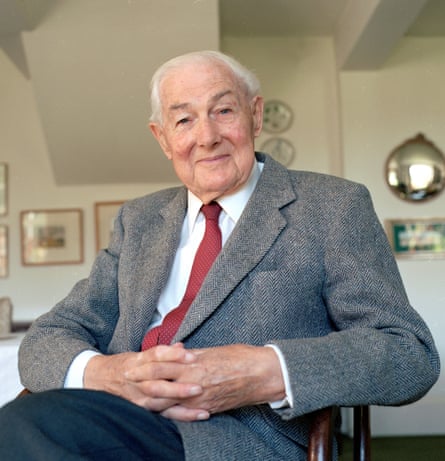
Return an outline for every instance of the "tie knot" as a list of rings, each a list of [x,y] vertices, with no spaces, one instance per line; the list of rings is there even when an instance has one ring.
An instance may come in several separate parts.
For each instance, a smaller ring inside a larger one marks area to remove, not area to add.
[[[206,205],[202,206],[201,210],[207,220],[213,220],[217,221],[219,217],[219,215],[221,211],[221,207],[218,203],[213,201]]]

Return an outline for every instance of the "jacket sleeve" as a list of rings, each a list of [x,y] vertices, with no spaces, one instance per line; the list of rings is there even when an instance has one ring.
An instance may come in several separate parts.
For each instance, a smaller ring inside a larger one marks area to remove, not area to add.
[[[335,217],[330,216],[323,241],[324,269],[323,297],[333,329],[332,333],[321,337],[276,341],[284,356],[290,377],[294,400],[294,407],[278,411],[285,420],[331,405],[350,406],[362,404],[385,405],[400,405],[420,399],[430,388],[439,376],[439,357],[430,332],[423,320],[410,305],[392,252],[383,229],[375,213],[368,191],[362,186],[357,186],[357,192],[335,210]]]
[[[114,330],[119,315],[118,290],[118,255],[123,235],[120,212],[116,220],[112,243],[109,250],[100,250],[88,278],[80,281],[76,284],[66,298],[61,301],[51,310],[34,321],[19,348],[19,371],[23,385],[34,392],[63,386],[66,373],[73,359],[83,350],[92,350],[105,352]]]

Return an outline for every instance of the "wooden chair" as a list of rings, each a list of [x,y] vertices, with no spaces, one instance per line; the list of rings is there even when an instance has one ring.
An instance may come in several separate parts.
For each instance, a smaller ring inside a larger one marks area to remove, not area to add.
[[[307,461],[332,461],[335,433],[335,423],[339,411],[339,407],[329,407],[314,412],[310,428],[309,443]],[[358,406],[353,408],[353,461],[370,461],[370,427],[369,406]],[[29,394],[29,390],[25,389],[20,392],[19,397]]]
[[[338,415],[339,407],[329,407],[314,412],[310,430],[309,444],[307,461],[331,461],[332,459],[335,434],[335,421]],[[370,445],[371,443],[369,406],[357,406],[353,408],[353,461],[371,461],[371,454]]]

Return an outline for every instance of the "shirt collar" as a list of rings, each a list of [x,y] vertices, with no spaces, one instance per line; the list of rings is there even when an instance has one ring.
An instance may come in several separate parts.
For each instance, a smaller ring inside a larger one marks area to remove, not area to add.
[[[222,197],[217,200],[225,213],[236,223],[240,217],[248,201],[254,190],[263,169],[264,163],[256,161],[248,179],[240,189],[233,193]],[[191,232],[198,216],[202,204],[201,200],[194,195],[191,191],[188,191],[188,207],[187,218],[189,231]]]

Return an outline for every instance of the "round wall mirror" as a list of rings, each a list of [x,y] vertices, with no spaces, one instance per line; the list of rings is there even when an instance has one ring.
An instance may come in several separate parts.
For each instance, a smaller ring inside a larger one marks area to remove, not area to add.
[[[415,202],[425,200],[434,197],[442,191],[445,185],[445,158],[441,151],[430,141],[422,134],[418,134],[416,137],[410,138],[392,151],[386,163],[385,174],[386,181],[392,191],[401,199]]]

